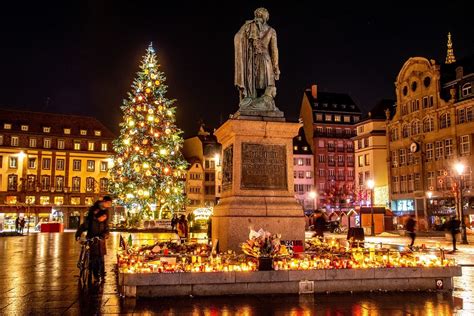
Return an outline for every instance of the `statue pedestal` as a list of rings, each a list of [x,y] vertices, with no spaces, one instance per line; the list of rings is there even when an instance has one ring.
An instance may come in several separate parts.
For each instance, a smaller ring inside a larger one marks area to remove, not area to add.
[[[218,205],[214,207],[214,214],[212,218],[212,240],[218,239],[220,250],[240,250],[239,244],[247,240],[251,228],[257,231],[261,228],[274,234],[281,234],[283,240],[300,240],[304,241],[305,225],[303,210],[294,197],[293,170],[293,138],[297,135],[301,124],[278,121],[255,120],[240,119],[228,119],[215,133],[223,149],[222,161],[223,165],[221,198]]]

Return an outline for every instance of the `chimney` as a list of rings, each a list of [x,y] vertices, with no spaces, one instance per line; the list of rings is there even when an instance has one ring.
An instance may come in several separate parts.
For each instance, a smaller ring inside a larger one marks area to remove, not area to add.
[[[461,66],[459,66],[455,69],[456,73],[456,79],[462,79],[463,77],[463,67]]]
[[[312,85],[311,88],[311,93],[313,98],[316,99],[317,99],[318,89],[317,90],[317,85]]]

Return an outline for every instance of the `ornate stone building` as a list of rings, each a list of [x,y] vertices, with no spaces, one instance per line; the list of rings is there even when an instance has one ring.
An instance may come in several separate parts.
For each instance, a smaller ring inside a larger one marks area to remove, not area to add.
[[[472,86],[474,82],[474,55],[454,62],[454,55],[446,60],[451,63],[442,65],[422,57],[414,57],[407,60],[400,71],[395,82],[397,102],[397,110],[392,119],[387,123],[388,151],[388,164],[392,210],[398,215],[415,214],[420,220],[425,219],[430,226],[438,224],[448,216],[456,214],[456,194],[460,177],[454,170],[454,164],[461,162],[465,167],[462,182],[463,203],[465,214],[473,214],[471,186],[472,168],[474,164],[473,140],[474,122],[474,96]],[[452,45],[448,50],[448,56],[453,54]]]
[[[113,134],[100,122],[95,118],[82,116],[7,110],[1,109],[0,114],[0,219],[6,229],[17,216],[31,216],[30,226],[36,225],[39,221],[62,220],[65,228],[76,228],[89,206],[108,190],[108,178],[109,158],[112,152]]]
[[[361,111],[349,95],[341,93],[319,92],[318,86],[314,85],[304,92],[300,112],[300,117],[303,121],[304,133],[314,155],[314,164],[315,186],[318,198],[318,206],[331,210],[341,210],[352,207],[355,175],[354,170],[354,150],[352,138],[355,134],[355,124],[359,122],[361,117]]]

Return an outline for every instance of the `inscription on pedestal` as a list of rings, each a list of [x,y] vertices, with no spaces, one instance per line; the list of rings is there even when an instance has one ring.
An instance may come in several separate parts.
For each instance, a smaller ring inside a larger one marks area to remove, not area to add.
[[[286,147],[283,145],[268,145],[248,143],[242,143],[242,162],[241,166],[242,170],[241,185],[241,189],[288,190],[287,183],[286,154]]]
[[[225,149],[223,153],[223,162],[222,183],[222,190],[225,191],[229,190],[232,188],[233,168],[233,145],[231,145],[226,148]]]

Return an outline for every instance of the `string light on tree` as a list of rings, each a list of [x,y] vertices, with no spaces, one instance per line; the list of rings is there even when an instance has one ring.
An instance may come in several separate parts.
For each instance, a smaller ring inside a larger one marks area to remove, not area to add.
[[[113,158],[114,165],[111,169],[112,184],[109,191],[117,197],[118,202],[133,214],[137,214],[139,219],[150,218],[161,218],[184,208],[185,200],[183,193],[184,182],[179,177],[188,165],[179,152],[183,144],[182,131],[175,125],[175,113],[176,109],[173,105],[174,101],[165,98],[167,87],[164,83],[166,79],[163,72],[159,70],[159,63],[151,43],[140,65],[140,70],[132,84],[131,91],[123,102],[123,120],[120,126],[120,135],[114,142],[114,147],[116,154]]]

